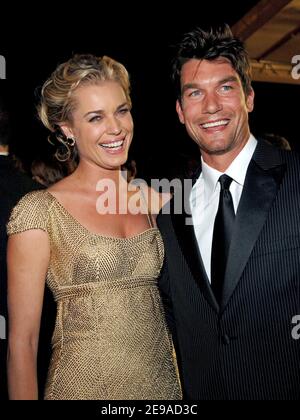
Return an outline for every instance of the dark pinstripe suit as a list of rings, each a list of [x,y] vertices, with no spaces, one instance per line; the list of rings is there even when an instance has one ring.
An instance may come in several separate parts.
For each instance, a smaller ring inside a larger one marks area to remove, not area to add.
[[[158,223],[164,239],[166,252],[166,262],[160,285],[169,320],[174,317],[177,335],[176,342],[185,396],[190,399],[300,399],[300,341],[292,338],[292,318],[300,313],[300,157],[296,154],[279,150],[260,141],[249,166],[241,199],[237,213],[225,278],[225,287],[222,303],[219,308],[211,290],[198,249],[193,228],[185,224],[186,215],[159,215]]]

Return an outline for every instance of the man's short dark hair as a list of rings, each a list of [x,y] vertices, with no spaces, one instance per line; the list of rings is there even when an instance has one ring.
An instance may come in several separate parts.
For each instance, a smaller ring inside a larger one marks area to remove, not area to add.
[[[207,29],[197,28],[192,31],[185,34],[180,42],[177,46],[177,51],[173,61],[172,72],[172,77],[178,98],[181,98],[181,89],[180,82],[181,70],[184,64],[191,59],[206,60],[212,61],[222,57],[228,59],[240,78],[244,92],[247,98],[251,91],[251,68],[249,56],[242,42],[233,36],[230,27],[226,24],[211,27]]]

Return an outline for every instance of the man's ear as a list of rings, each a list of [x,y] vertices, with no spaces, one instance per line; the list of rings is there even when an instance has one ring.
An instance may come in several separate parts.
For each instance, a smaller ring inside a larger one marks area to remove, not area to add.
[[[254,102],[255,94],[253,88],[251,87],[250,93],[248,95],[246,101],[247,108],[249,113],[253,111],[254,107]]]
[[[179,100],[177,100],[176,103],[176,110],[180,121],[183,125],[185,122],[185,121],[182,109],[181,104]]]

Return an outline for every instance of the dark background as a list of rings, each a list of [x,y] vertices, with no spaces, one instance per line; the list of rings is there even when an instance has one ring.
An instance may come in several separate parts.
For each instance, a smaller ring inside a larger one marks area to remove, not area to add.
[[[184,129],[178,121],[175,109],[175,99],[170,79],[170,65],[172,54],[172,45],[181,38],[182,33],[202,24],[221,22],[225,21],[232,25],[259,1],[197,1],[181,2],[176,5],[171,2],[145,2],[135,5],[128,3],[85,3],[69,5],[69,10],[62,13],[60,5],[52,4],[43,6],[43,11],[35,8],[30,16],[25,5],[18,6],[18,18],[12,14],[0,16],[3,24],[0,30],[0,54],[5,56],[7,63],[7,80],[0,82],[8,84],[12,93],[15,131],[13,150],[29,165],[34,158],[49,152],[46,141],[47,133],[41,126],[36,117],[35,105],[37,101],[36,91],[60,62],[66,61],[74,53],[91,53],[99,55],[109,55],[125,64],[130,73],[132,84],[133,114],[135,122],[135,134],[131,155],[137,161],[138,176],[147,178],[164,176],[171,177],[177,175],[189,155],[199,158],[198,149],[187,136]],[[299,113],[300,86],[259,83],[253,83],[256,94],[256,104],[254,113],[250,117],[252,131],[256,136],[268,132],[284,135],[292,144],[295,149],[300,149],[297,130]]]

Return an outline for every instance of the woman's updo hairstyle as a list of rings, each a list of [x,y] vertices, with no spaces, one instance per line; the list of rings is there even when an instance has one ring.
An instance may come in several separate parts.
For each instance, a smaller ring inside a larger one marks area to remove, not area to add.
[[[44,125],[51,133],[48,139],[51,144],[56,147],[55,157],[61,162],[64,162],[72,160],[77,161],[77,152],[76,145],[73,139],[68,139],[60,129],[60,124],[67,121],[71,121],[72,117],[72,113],[76,107],[76,100],[73,94],[78,87],[87,84],[94,84],[105,81],[115,81],[119,83],[123,89],[127,100],[131,106],[129,76],[125,67],[120,63],[107,56],[99,57],[92,55],[82,55],[76,54],[68,61],[59,65],[42,87],[40,102],[38,109],[39,117]]]

